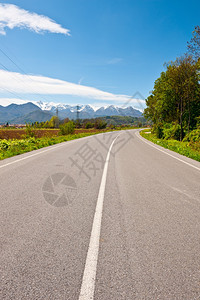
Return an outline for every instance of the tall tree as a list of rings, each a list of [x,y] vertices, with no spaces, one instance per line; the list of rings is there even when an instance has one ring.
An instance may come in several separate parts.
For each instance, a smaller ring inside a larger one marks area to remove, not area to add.
[[[151,95],[146,100],[147,107],[145,110],[145,117],[152,120],[154,124],[162,123],[164,124],[174,122],[179,123],[181,128],[180,140],[182,140],[184,131],[188,131],[196,125],[196,119],[200,114],[200,90],[199,77],[200,63],[193,61],[192,57],[187,56],[180,58],[166,65],[167,69],[166,72],[162,72],[160,77],[155,82],[154,89]]]
[[[200,60],[200,26],[196,26],[192,34],[192,38],[191,39],[189,43],[188,41],[188,50],[189,52],[197,62],[199,58]]]

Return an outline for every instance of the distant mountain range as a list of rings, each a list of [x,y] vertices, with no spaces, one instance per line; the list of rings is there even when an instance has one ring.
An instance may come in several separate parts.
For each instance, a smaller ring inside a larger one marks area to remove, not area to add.
[[[19,124],[23,124],[27,122],[42,122],[52,119],[50,118],[58,112],[58,117],[61,119],[67,118],[72,119],[76,119],[77,115],[77,106],[73,106],[64,104],[51,103],[47,103],[40,101],[35,103],[30,102],[23,104],[11,104],[5,107],[0,105],[0,124],[9,123]],[[135,109],[131,106],[125,108],[119,107],[112,105],[96,109],[90,105],[80,105],[78,109],[80,119],[86,119],[107,116],[122,116],[141,117],[142,114],[139,110]]]

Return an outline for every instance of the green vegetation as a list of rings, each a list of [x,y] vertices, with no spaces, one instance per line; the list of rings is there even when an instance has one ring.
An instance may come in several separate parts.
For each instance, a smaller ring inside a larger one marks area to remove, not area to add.
[[[85,123],[85,127],[84,125],[85,129],[87,129],[94,128],[94,124],[92,122],[89,122]]]
[[[77,121],[72,120],[71,122],[73,122],[76,128],[83,128],[87,129],[92,128],[99,129],[103,129],[107,127],[110,127],[111,125],[115,127],[124,125],[140,127],[146,126],[148,124],[145,118],[143,117],[120,116],[104,116],[106,117],[102,117],[87,119],[80,119]],[[58,128],[68,122],[71,121],[67,118],[63,120],[59,120],[57,117],[53,116],[50,121],[42,122],[36,122],[31,124],[31,127],[43,129],[41,128]]]
[[[148,132],[144,130],[140,132],[141,136],[145,138],[154,143],[183,155],[198,161],[200,161],[200,129],[194,136],[191,132],[191,136],[188,135],[183,141],[179,141],[172,139],[161,139],[157,138],[155,134],[149,133],[145,133]]]
[[[94,123],[94,128],[97,129],[105,129],[107,126],[107,122],[101,119],[96,119]]]
[[[48,138],[48,137],[44,138],[40,138],[30,137],[25,139],[17,140],[5,140],[7,139],[0,140],[0,160],[13,156],[27,152],[45,147],[63,142],[88,136],[96,134],[97,133],[78,133],[80,134],[75,134],[63,136],[55,137]]]
[[[144,112],[144,116],[150,121],[152,122],[152,133],[148,134],[142,133],[143,136],[162,146],[192,158],[199,160],[200,154],[200,27],[196,26],[191,40],[188,44],[188,53],[172,62],[166,64],[166,71],[161,73],[161,76],[155,81],[154,88],[151,95],[146,100],[147,107]]]
[[[146,100],[147,107],[144,112],[144,115],[153,122],[153,131],[161,138],[165,130],[169,129],[174,132],[176,139],[182,141],[185,135],[197,127],[198,118],[200,115],[200,84],[199,82],[200,78],[199,74],[200,70],[200,58],[197,63],[190,57],[186,57],[178,59],[174,62],[168,64],[166,72],[162,72],[160,77],[156,80],[152,94]]]
[[[88,132],[73,134],[73,131],[70,135],[69,131],[72,130],[74,131],[74,123],[70,121],[71,122],[66,123],[65,126],[61,127],[61,132],[59,133],[63,135],[57,136],[45,137],[37,138],[36,139],[34,129],[27,125],[26,134],[24,135],[24,139],[0,139],[0,160],[17,155],[34,150],[35,150],[52,145],[75,139],[106,132],[112,130],[112,128],[111,128],[107,130],[100,130],[93,132]],[[121,126],[114,130],[120,130],[133,129],[133,126]],[[64,134],[62,132],[69,132]]]
[[[87,128],[87,126],[91,126],[88,128],[95,128],[97,123],[101,121],[102,121],[107,124],[105,125],[108,127],[113,126],[113,128],[124,125],[140,127],[147,125],[147,122],[144,117],[140,117],[122,116],[104,116],[106,117],[101,117],[93,119],[88,119],[80,120],[80,126],[84,127],[82,128]]]
[[[37,129],[29,125],[26,126],[25,134],[23,135],[24,139],[18,139],[14,138],[10,139],[0,139],[0,160],[13,156],[27,152],[45,147],[59,143],[92,135],[109,131],[116,130],[121,130],[132,129],[136,127],[130,126],[124,126],[126,125],[115,127],[110,126],[109,128],[105,129],[106,123],[101,120],[94,125],[100,129],[92,130],[89,129],[87,132],[82,132],[84,130],[80,128],[76,131],[81,133],[74,134],[75,126],[74,122],[70,121],[60,126],[60,131],[59,136],[55,136],[37,137]]]
[[[75,126],[73,121],[68,121],[70,122],[65,123],[62,125],[60,125],[60,131],[62,135],[64,135],[73,134],[75,130]]]
[[[63,123],[65,123],[69,121],[69,119],[65,120],[64,119],[62,123],[57,116],[52,116],[50,120],[45,122],[35,122],[30,125],[29,123],[29,126],[36,128],[59,128],[59,125]]]
[[[195,26],[195,28],[193,32],[192,33],[192,37],[190,41],[189,43],[188,41],[188,51],[191,56],[192,56],[194,60],[198,61],[198,60],[200,56],[200,26]]]
[[[35,134],[33,128],[29,125],[27,123],[26,128],[26,130],[25,128],[26,133],[25,137],[28,138],[35,137]]]

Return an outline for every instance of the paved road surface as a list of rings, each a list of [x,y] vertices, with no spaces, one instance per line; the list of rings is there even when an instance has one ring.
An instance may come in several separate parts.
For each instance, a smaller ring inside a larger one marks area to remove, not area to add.
[[[46,299],[50,300],[75,299],[116,299],[162,299],[182,299],[191,300],[200,299],[200,163],[159,147],[139,137],[137,130],[97,135],[53,146],[4,160],[0,162],[1,232],[1,290],[0,299]]]

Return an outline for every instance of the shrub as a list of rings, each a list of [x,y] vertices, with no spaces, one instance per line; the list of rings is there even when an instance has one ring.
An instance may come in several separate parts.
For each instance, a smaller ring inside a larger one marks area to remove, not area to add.
[[[8,144],[7,140],[1,140],[0,143],[0,150],[3,151],[7,150],[9,147],[9,142]]]
[[[197,128],[200,129],[200,116],[196,118],[197,122]]]
[[[116,126],[112,124],[111,124],[108,126],[110,130],[112,130],[116,128]]]
[[[87,122],[85,125],[86,130],[87,129],[92,128],[94,128],[94,124],[90,122]]]
[[[35,137],[35,134],[33,129],[30,125],[26,124],[26,130],[25,128],[26,133],[25,137],[26,135],[26,138]]]
[[[188,134],[185,136],[184,141],[193,142],[200,142],[200,128],[198,129],[196,129],[192,131]]]
[[[73,134],[75,130],[75,126],[73,121],[70,121],[60,126],[60,133],[63,135]]]
[[[53,116],[48,123],[48,126],[51,128],[58,128],[59,126],[59,118],[57,116]]]
[[[163,138],[166,139],[173,139],[180,140],[181,130],[181,126],[177,123],[171,123],[173,124],[168,123],[164,125],[163,132]]]
[[[103,120],[99,119],[95,121],[94,127],[97,129],[105,129],[107,125],[107,123]]]
[[[163,127],[162,123],[157,123],[159,124],[154,124],[152,129],[152,133],[156,135],[157,138],[163,138]]]

